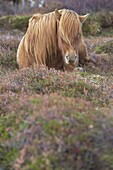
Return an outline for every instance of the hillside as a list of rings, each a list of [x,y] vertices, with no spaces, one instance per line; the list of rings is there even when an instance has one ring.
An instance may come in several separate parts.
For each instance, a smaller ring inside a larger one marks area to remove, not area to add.
[[[67,72],[57,71],[53,69],[49,70],[46,67],[30,68],[19,71],[16,62],[16,53],[19,42],[21,38],[24,34],[28,23],[29,16],[5,17],[0,18],[0,88],[0,169],[3,170],[113,170],[113,50],[112,21],[110,26],[107,21],[108,21],[104,16],[104,27],[103,24],[103,20],[93,20],[90,17],[84,29],[85,41],[88,47],[89,55],[94,61],[83,67],[83,71],[76,70],[70,73]],[[92,15],[93,17],[99,15],[97,13]],[[90,22],[90,27],[87,27]],[[111,19],[112,13],[109,17]],[[99,26],[100,31],[97,30]],[[107,26],[105,28],[105,22]],[[91,27],[92,25],[96,27]]]

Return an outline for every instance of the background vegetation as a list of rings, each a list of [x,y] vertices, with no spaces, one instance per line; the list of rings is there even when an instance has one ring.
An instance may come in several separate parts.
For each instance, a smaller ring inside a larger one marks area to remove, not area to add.
[[[29,12],[29,10],[23,15],[6,15],[5,9],[2,14],[7,16],[0,16],[0,169],[3,170],[113,170],[113,33],[113,13],[109,11],[101,11],[94,13],[91,12],[90,16],[87,21],[83,26],[83,32],[88,49],[89,55],[92,60],[93,61],[83,67],[83,71],[76,70],[69,73],[67,72],[57,71],[53,69],[49,70],[45,67],[30,68],[22,70],[19,70],[16,62],[16,53],[18,45],[27,28],[29,18],[31,17],[33,11]],[[49,8],[46,7],[39,10],[42,12],[52,10],[55,6],[59,5],[59,8],[64,5],[62,0],[62,4],[58,3],[58,1],[48,1]],[[81,10],[86,1],[70,1],[65,1],[70,8],[72,5],[75,10],[76,6],[75,2],[79,4],[81,2]],[[97,5],[97,1],[93,1],[94,5],[90,10],[98,10],[100,3],[104,9],[104,1],[98,1],[98,7]],[[12,3],[9,3],[10,7],[8,13],[12,10]],[[108,6],[112,1],[107,1]],[[85,6],[88,8],[91,6],[87,5]],[[82,9],[88,11],[85,7]],[[0,1],[1,5],[4,2]]]

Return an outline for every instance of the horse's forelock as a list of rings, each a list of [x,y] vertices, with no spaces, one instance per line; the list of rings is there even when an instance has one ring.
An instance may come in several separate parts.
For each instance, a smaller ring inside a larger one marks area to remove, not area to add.
[[[64,41],[68,43],[70,42],[70,43],[74,41],[76,36],[78,33],[78,32],[81,33],[81,24],[79,20],[78,15],[73,11],[68,11],[66,10],[62,12],[62,15],[59,26],[60,27],[59,29],[59,33],[62,39],[64,39]]]

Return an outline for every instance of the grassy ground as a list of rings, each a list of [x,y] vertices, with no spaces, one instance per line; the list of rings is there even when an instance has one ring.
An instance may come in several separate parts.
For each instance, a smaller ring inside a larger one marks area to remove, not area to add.
[[[0,113],[0,169],[5,170],[83,170],[113,170],[113,54],[112,45],[113,41],[111,35],[105,34],[106,36],[86,37],[85,39],[88,49],[90,57],[93,58],[94,62],[84,66],[84,72],[77,71],[77,70],[71,73],[57,71],[53,69],[49,70],[43,67],[39,67],[35,69],[31,68],[19,71],[16,62],[16,50],[23,33],[18,30],[8,31],[6,29],[5,33],[0,32]]]

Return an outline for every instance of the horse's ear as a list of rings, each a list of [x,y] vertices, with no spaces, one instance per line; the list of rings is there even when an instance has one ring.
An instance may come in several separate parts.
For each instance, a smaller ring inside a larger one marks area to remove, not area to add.
[[[60,12],[56,9],[55,10],[55,15],[58,20],[60,20],[61,16]]]
[[[85,14],[87,15],[79,16],[79,19],[82,24],[85,20],[86,20],[89,15],[90,14]]]

